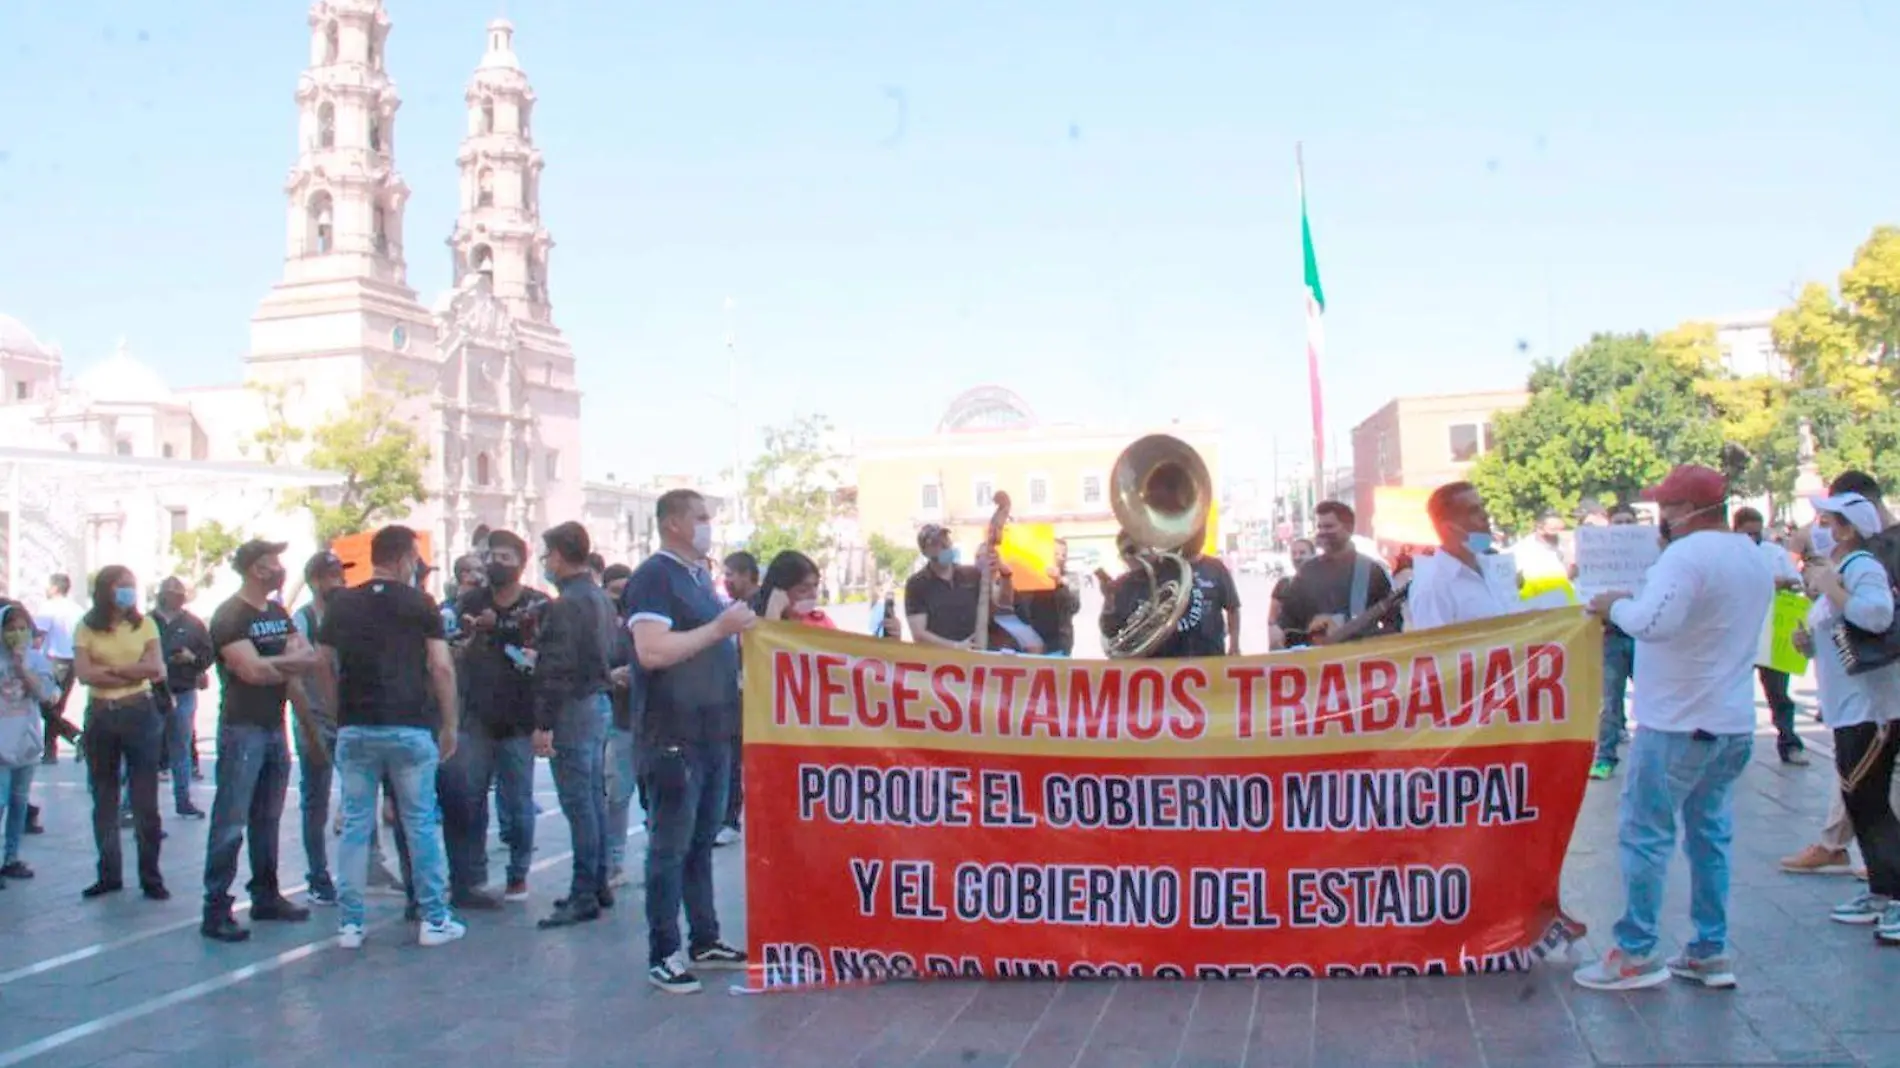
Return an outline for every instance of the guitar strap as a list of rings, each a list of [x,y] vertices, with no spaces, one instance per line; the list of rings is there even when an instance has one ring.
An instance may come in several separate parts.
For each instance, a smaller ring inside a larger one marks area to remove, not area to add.
[[[1360,554],[1355,554],[1354,568],[1349,597],[1349,619],[1355,619],[1362,615],[1368,606],[1368,601],[1372,563],[1368,558]]]

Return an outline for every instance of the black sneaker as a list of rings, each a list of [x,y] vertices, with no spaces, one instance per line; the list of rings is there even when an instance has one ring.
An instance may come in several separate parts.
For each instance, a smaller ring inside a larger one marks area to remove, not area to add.
[[[25,833],[32,835],[37,835],[45,833],[41,820],[41,810],[39,806],[29,804]]]
[[[616,903],[616,898],[613,892],[610,888],[604,886],[596,892],[599,905],[602,909],[612,909]]]
[[[692,994],[701,992],[702,985],[699,979],[690,971],[682,967],[672,958],[649,966],[647,974],[649,983],[657,988],[669,993],[678,994]]]
[[[597,920],[601,917],[602,912],[598,905],[572,907],[565,901],[558,904],[553,913],[548,917],[538,922],[537,927],[541,929],[550,929],[573,926]]]
[[[253,901],[251,916],[254,922],[303,922],[308,920],[311,914],[309,909],[294,903],[285,898],[280,896]]]
[[[421,921],[421,915],[419,905],[414,903],[405,906],[404,917],[405,921],[414,923]]]
[[[747,957],[744,952],[719,941],[715,941],[702,946],[693,948],[689,954],[692,965],[709,970],[743,970],[747,964]]]
[[[8,863],[4,867],[0,867],[0,877],[14,879],[31,880],[35,874],[31,868],[22,861],[17,859]]]
[[[105,895],[122,891],[125,887],[121,880],[100,880],[80,891],[83,899],[94,899]]]
[[[141,893],[146,899],[154,901],[165,901],[170,899],[172,895],[162,883],[149,883],[141,886]]]
[[[451,895],[451,906],[458,911],[498,911],[504,906],[500,898],[481,890],[468,890]]]
[[[207,813],[188,802],[177,808],[176,814],[179,818],[193,820],[201,820],[206,818]]]
[[[250,938],[251,932],[237,923],[228,912],[206,916],[201,925],[201,935],[205,938],[226,943],[242,943]]]
[[[310,878],[306,896],[311,905],[321,907],[336,907],[339,903],[338,893],[332,881],[327,878]]]

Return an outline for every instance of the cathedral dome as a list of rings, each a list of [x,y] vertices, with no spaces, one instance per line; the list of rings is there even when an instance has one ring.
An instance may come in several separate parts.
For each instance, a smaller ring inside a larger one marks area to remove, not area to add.
[[[40,342],[30,329],[18,320],[0,313],[0,352],[34,357],[51,358],[56,354]]]
[[[131,356],[127,345],[122,339],[113,355],[83,372],[73,381],[73,387],[96,402],[125,403],[165,403],[172,400],[172,391],[157,372]]]
[[[997,386],[981,386],[965,392],[953,400],[938,424],[937,433],[1030,428],[1036,424],[1036,417],[1026,401],[1013,391]]]

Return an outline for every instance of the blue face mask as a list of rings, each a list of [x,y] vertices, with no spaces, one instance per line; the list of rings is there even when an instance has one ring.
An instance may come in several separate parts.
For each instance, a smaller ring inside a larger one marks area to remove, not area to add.
[[[1489,532],[1469,532],[1465,538],[1465,548],[1475,555],[1482,555],[1492,552],[1494,545],[1494,536]]]
[[[939,551],[936,555],[936,562],[941,566],[955,566],[960,560],[960,551],[954,547],[948,547]]]
[[[114,591],[114,603],[120,610],[131,610],[137,607],[137,590],[132,587],[117,587]]]
[[[545,582],[551,586],[558,585],[560,578],[551,567],[544,566],[542,574]]]

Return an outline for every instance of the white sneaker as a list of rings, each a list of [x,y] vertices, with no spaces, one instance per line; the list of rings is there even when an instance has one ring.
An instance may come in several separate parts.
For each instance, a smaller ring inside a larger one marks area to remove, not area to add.
[[[714,843],[716,847],[728,846],[739,842],[741,838],[741,832],[737,829],[727,826],[720,829],[715,838]]]
[[[360,924],[343,924],[339,926],[338,939],[338,948],[350,950],[360,949],[364,943],[365,937],[365,927]]]
[[[439,946],[463,938],[467,932],[466,926],[451,916],[441,921],[424,923],[421,927],[418,940],[420,945],[424,947]]]

